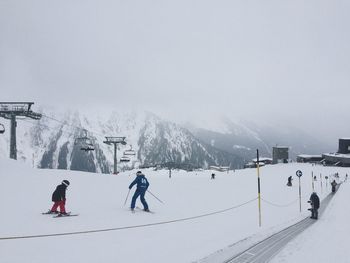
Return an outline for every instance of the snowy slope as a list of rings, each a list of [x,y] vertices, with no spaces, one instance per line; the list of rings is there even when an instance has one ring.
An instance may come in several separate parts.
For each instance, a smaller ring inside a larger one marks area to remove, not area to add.
[[[350,254],[348,248],[350,240],[350,224],[349,226],[350,211],[348,208],[348,200],[350,200],[350,186],[348,182],[345,182],[339,189],[339,190],[326,210],[323,216],[319,219],[318,223],[312,226],[285,247],[273,262],[309,262],[326,263],[331,262],[344,263],[348,263],[350,259]]]
[[[234,173],[217,173],[216,180],[210,180],[211,171],[193,172],[174,171],[170,180],[167,171],[143,170],[151,183],[150,191],[162,200],[165,204],[159,202],[149,194],[145,195],[154,214],[139,212],[132,214],[123,206],[128,190],[128,185],[134,178],[135,171],[122,173],[117,176],[60,170],[46,170],[34,169],[22,163],[0,158],[0,177],[3,187],[0,193],[1,206],[6,215],[0,218],[0,238],[7,237],[46,234],[129,227],[164,222],[192,217],[236,206],[256,198],[256,171],[252,169],[238,170]],[[214,252],[247,237],[251,237],[251,242],[277,230],[308,215],[306,202],[311,191],[311,171],[325,175],[329,175],[337,171],[343,176],[349,170],[344,168],[315,167],[305,164],[274,165],[261,168],[262,198],[271,203],[262,202],[262,227],[258,228],[257,205],[256,200],[240,207],[225,212],[184,221],[113,231],[109,231],[86,234],[13,240],[0,240],[1,262],[63,262],[81,262],[191,262],[201,259]],[[52,191],[64,178],[71,181],[67,195],[67,210],[79,213],[78,217],[54,219],[50,216],[40,214],[51,206],[50,200]],[[288,176],[294,174],[297,169],[301,169],[305,174],[302,178],[303,192],[303,212],[299,213],[297,180],[291,189],[285,186]],[[318,182],[315,186],[322,197],[330,192],[323,180],[323,189]],[[284,207],[274,205],[290,204]]]

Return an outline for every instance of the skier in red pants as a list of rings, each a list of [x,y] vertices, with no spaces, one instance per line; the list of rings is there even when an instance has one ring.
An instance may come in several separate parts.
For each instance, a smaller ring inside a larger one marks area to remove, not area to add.
[[[59,213],[57,210],[58,206],[60,209],[60,214],[65,215],[67,214],[65,210],[66,194],[66,190],[69,185],[70,184],[68,180],[63,180],[61,184],[57,186],[55,191],[53,192],[52,196],[52,200],[54,203],[49,213],[57,214]]]

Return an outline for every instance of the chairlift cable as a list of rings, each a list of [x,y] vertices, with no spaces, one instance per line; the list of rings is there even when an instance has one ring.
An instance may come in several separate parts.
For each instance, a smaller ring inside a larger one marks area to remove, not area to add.
[[[46,128],[50,129],[51,130],[55,130],[53,129],[57,130],[57,128],[51,127],[47,125],[39,123],[40,122],[35,122],[35,123],[29,120],[25,119],[22,119],[24,120],[20,120],[22,121],[36,125]],[[62,133],[66,133],[65,134],[73,136],[73,137],[77,135],[76,134],[71,132],[66,131],[62,129],[61,128]]]
[[[80,130],[84,130],[88,131],[93,134],[103,136],[101,137],[105,137],[106,136],[95,131],[89,130],[85,128],[70,124],[69,124],[66,122],[61,121],[52,117],[48,116],[44,114],[42,114],[42,116],[55,121],[63,124],[69,126],[74,127]]]

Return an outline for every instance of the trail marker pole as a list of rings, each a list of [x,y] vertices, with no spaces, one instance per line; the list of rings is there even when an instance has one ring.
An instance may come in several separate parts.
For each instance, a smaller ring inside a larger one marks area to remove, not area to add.
[[[258,184],[258,201],[259,217],[259,227],[261,227],[261,194],[260,181],[260,177],[259,160],[259,151],[257,148],[257,168]]]
[[[298,170],[296,172],[297,177],[298,175],[299,181],[299,202],[300,214],[302,210],[301,207],[301,181],[300,179],[302,175],[302,171]]]

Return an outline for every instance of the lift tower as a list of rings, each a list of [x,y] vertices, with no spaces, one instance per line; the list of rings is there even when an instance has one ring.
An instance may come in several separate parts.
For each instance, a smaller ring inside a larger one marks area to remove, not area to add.
[[[114,174],[117,174],[117,144],[127,145],[125,144],[127,144],[125,140],[126,137],[104,137],[107,139],[103,142],[109,145],[114,145]]]
[[[35,103],[33,102],[0,102],[0,117],[2,117],[11,121],[10,137],[10,158],[13,159],[17,159],[16,135],[16,130],[17,124],[16,117],[25,117],[37,120],[41,119],[42,115],[40,113],[36,113],[31,110],[31,106]]]

